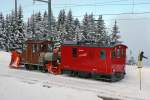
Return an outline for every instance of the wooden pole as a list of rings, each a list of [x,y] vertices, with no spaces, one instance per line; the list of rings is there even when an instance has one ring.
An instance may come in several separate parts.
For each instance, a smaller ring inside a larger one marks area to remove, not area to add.
[[[138,64],[137,67],[138,65],[139,75],[139,80],[140,84],[139,82],[140,86],[140,92],[142,89],[142,76],[141,78],[142,74],[141,72],[142,68],[142,61],[140,61],[140,58],[141,50],[139,50],[138,60]]]
[[[140,92],[142,89],[142,81],[141,72],[141,68],[139,68],[139,76],[140,80],[139,78],[140,82]]]

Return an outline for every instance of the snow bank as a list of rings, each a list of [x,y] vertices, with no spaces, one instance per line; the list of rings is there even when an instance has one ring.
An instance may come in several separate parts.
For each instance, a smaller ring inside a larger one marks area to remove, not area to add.
[[[14,78],[6,77],[0,77],[0,100],[103,100],[99,98],[93,93],[88,92],[84,91],[80,91],[68,88],[62,87],[50,87],[44,86],[41,84],[40,83],[36,84],[29,83],[24,81],[25,82],[22,82]]]
[[[91,92],[80,90],[70,88],[62,87],[55,85],[49,85],[43,84],[43,80],[50,78],[45,76],[47,76],[46,72],[45,74],[41,73],[24,71],[24,70],[9,69],[8,65],[9,67],[11,53],[0,51],[0,100],[103,100],[97,96],[97,94]],[[37,76],[38,79],[40,78],[41,80],[30,80],[30,78],[34,78],[37,79],[33,76]]]
[[[11,53],[6,52],[2,51],[0,51],[0,65],[2,65],[8,66],[10,62],[11,58]],[[0,66],[0,67],[1,67],[2,66]]]
[[[8,65],[10,58],[10,54],[8,53],[2,52],[5,54],[0,54],[0,84],[0,100],[19,100],[17,99],[26,100],[48,100],[46,99],[53,100],[98,100],[100,99],[96,97],[98,96],[103,97],[115,98],[123,100],[150,100],[150,77],[149,79],[150,73],[150,67],[143,67],[142,70],[142,89],[140,92],[139,85],[139,75],[138,71],[137,66],[126,66],[126,74],[125,78],[120,81],[112,83],[95,80],[90,79],[86,79],[74,77],[70,77],[63,75],[53,75],[48,73],[44,73],[29,71],[23,70],[9,69],[7,65]]]

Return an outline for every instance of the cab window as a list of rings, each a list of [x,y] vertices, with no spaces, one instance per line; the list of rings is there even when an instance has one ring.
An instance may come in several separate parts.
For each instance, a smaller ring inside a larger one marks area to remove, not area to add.
[[[117,49],[117,57],[120,58],[121,56],[121,50],[119,49]]]
[[[76,58],[77,56],[77,48],[72,48],[72,57]]]
[[[103,50],[101,50],[100,53],[100,59],[105,59],[106,57],[106,52]]]
[[[35,43],[33,46],[32,52],[34,53],[38,51],[38,47]]]
[[[114,49],[111,54],[112,56],[110,57],[115,58],[116,53],[115,53]]]

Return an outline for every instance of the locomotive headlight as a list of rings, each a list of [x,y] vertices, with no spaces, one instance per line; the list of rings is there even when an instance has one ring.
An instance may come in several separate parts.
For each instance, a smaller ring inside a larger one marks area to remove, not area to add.
[[[112,71],[115,72],[115,69],[113,67]]]
[[[115,66],[112,66],[112,72],[115,72]]]

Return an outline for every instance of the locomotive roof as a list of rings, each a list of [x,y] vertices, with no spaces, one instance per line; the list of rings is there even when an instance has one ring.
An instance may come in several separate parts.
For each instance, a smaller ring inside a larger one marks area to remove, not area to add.
[[[62,44],[65,46],[75,46],[88,47],[99,47],[108,48],[112,48],[118,46],[123,46],[127,48],[127,46],[123,44],[119,43],[118,44],[104,45],[97,43],[88,43],[74,42],[66,42]]]
[[[31,44],[46,44],[44,43],[49,44],[54,43],[52,41],[48,40],[28,40],[24,43]]]

